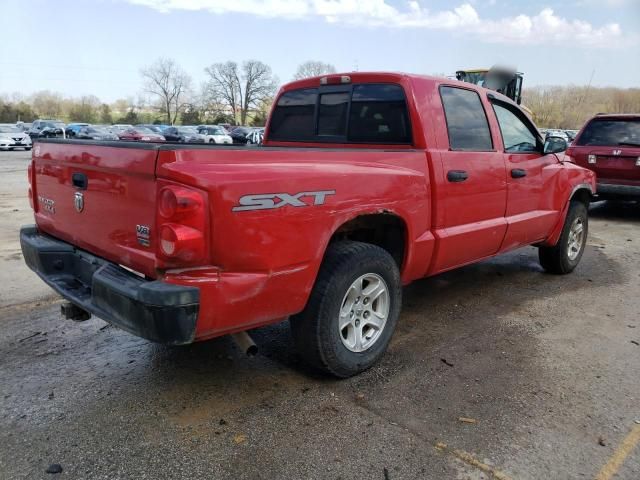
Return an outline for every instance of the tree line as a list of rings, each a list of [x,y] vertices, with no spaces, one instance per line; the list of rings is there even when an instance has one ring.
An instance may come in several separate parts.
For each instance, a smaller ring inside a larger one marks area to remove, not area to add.
[[[38,118],[53,118],[71,122],[104,123],[152,123],[181,124],[222,123],[263,126],[280,82],[267,64],[257,60],[247,60],[240,63],[233,61],[212,64],[204,69],[205,79],[199,86],[195,86],[193,79],[174,59],[160,58],[140,71],[144,89],[137,95],[121,99],[109,104],[92,95],[70,98],[45,90],[26,97],[20,95],[0,96],[0,123],[30,122]],[[578,128],[589,118],[597,113],[640,113],[640,88],[625,89],[609,87],[543,86],[524,89],[523,102],[532,112],[537,125],[542,128]],[[317,61],[308,61],[298,66],[294,80],[336,72],[334,65]]]
[[[249,124],[257,126],[263,126],[280,82],[269,66],[257,60],[249,60],[239,63],[231,61],[212,64],[204,69],[206,80],[198,87],[194,86],[193,78],[173,59],[161,58],[139,71],[143,82],[143,89],[139,94],[107,103],[92,95],[70,98],[46,89],[29,96],[19,95],[0,95],[0,123],[31,122],[38,118],[60,119],[64,121],[108,124],[117,123],[133,124],[140,123],[190,124],[211,123]],[[298,67],[294,79],[336,72],[332,65],[316,61],[308,61]]]

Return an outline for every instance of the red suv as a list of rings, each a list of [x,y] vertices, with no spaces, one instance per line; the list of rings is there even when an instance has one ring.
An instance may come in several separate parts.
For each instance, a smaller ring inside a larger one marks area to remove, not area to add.
[[[567,154],[573,157],[576,163],[594,171],[597,176],[597,187],[598,199],[609,199],[640,198],[640,114],[599,114],[588,121],[579,133],[571,147],[567,150]]]

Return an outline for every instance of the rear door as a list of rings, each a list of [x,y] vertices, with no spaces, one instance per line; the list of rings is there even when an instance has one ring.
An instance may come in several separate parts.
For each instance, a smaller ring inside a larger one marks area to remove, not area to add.
[[[154,232],[156,195],[155,168],[157,150],[155,146],[140,144],[124,144],[120,147],[110,146],[39,142],[35,145],[33,159],[34,170],[35,218],[39,230],[100,256],[150,276],[155,276]]]
[[[439,90],[444,112],[448,136],[448,149],[441,149],[442,178],[436,178],[437,206],[436,234],[440,242],[432,272],[447,270],[497,253],[506,232],[505,210],[507,193],[504,155],[495,150],[484,104],[476,90],[453,86],[442,85]]]
[[[524,112],[514,105],[493,99],[492,108],[497,120],[501,136],[500,148],[503,152],[507,173],[507,205],[505,217],[508,224],[507,234],[501,249],[506,250],[537,242],[546,238],[558,219],[560,205],[556,205],[554,194],[556,190],[555,176],[561,172],[558,159],[554,154],[543,155],[543,142],[536,129]]]

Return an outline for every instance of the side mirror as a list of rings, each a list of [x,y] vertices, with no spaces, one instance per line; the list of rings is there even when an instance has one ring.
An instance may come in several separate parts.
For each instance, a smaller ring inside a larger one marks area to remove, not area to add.
[[[544,154],[551,154],[560,153],[566,150],[568,147],[567,143],[565,139],[560,137],[551,136],[546,138],[544,145],[544,151],[543,149]]]

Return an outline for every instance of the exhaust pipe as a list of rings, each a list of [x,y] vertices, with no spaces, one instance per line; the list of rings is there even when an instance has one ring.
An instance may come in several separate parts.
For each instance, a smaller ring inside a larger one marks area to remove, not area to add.
[[[231,337],[239,348],[248,356],[254,356],[258,353],[258,348],[250,336],[246,331],[242,331],[231,335]]]

